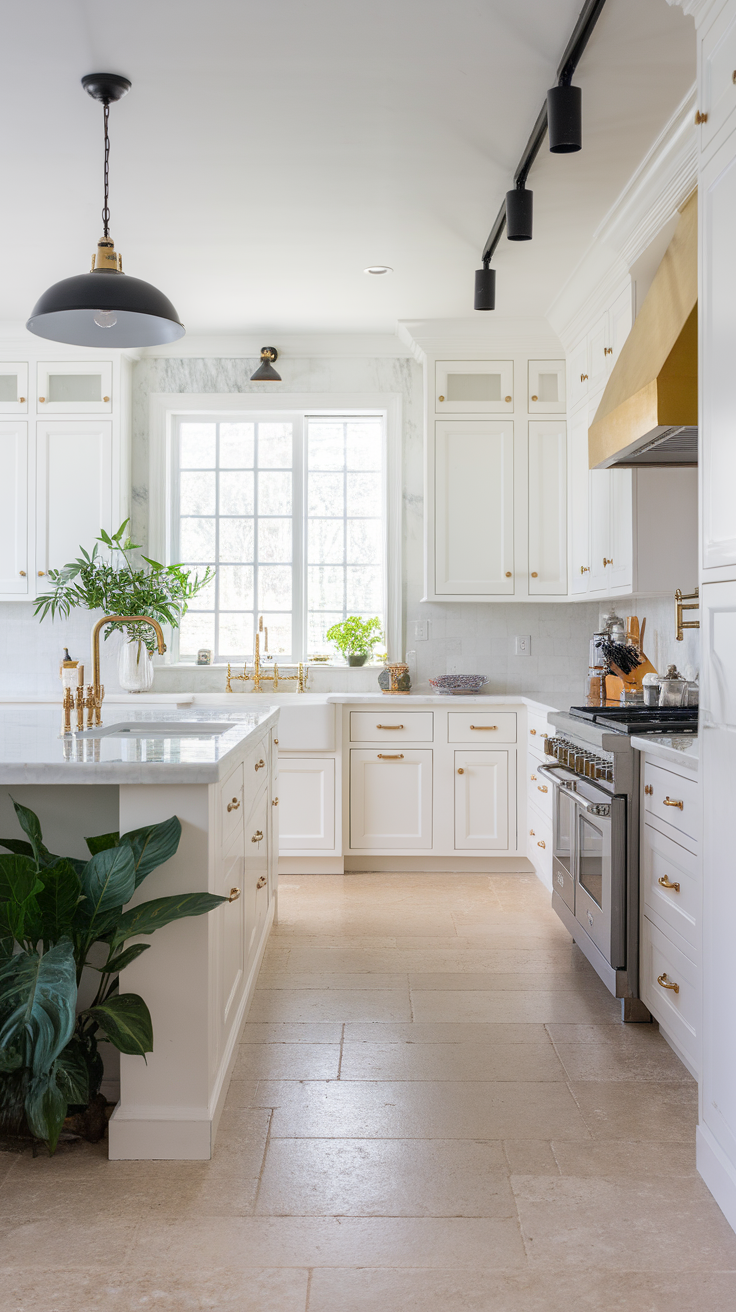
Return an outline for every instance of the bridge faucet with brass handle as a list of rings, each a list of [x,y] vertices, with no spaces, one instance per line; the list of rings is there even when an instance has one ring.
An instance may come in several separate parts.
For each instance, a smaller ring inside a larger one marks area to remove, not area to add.
[[[158,653],[163,655],[166,650],[162,628],[157,620],[143,615],[122,616],[118,615],[106,615],[96,622],[92,632],[92,684],[88,686],[87,692],[91,704],[89,708],[88,726],[91,727],[92,715],[93,711],[95,727],[102,725],[101,708],[105,693],[104,687],[100,681],[100,632],[106,624],[123,624],[127,626],[138,624],[146,624],[152,627],[156,635]]]

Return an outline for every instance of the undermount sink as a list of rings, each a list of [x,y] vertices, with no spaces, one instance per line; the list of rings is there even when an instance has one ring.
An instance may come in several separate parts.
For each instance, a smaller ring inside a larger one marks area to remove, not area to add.
[[[233,727],[232,722],[160,721],[135,721],[131,722],[120,722],[75,732],[76,738],[123,737],[166,738],[191,737],[212,737],[224,733]]]

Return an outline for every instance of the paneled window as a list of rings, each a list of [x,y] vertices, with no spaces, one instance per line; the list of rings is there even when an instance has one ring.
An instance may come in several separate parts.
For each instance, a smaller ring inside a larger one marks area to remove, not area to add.
[[[385,555],[384,418],[379,415],[297,415],[178,419],[173,442],[172,558],[201,569],[210,564],[217,571],[214,580],[193,601],[179,632],[179,659],[194,660],[199,647],[211,648],[216,661],[239,661],[252,657],[255,631],[260,615],[268,632],[268,651],[284,662],[331,650],[324,636],[330,626],[348,615],[385,616]]]

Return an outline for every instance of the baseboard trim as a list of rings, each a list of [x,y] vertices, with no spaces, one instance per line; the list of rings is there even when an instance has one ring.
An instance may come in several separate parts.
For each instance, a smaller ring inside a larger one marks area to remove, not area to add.
[[[526,857],[516,857],[410,856],[371,857],[367,856],[345,856],[345,873],[449,873],[462,874],[466,873],[481,874],[505,873],[534,874],[534,867]]]
[[[278,862],[278,875],[317,874],[342,874],[344,870],[344,860],[342,856],[336,857],[322,856],[308,857],[292,856],[280,856]]]
[[[732,1229],[736,1232],[736,1169],[727,1157],[708,1128],[700,1122],[696,1131],[696,1165],[700,1174]]]

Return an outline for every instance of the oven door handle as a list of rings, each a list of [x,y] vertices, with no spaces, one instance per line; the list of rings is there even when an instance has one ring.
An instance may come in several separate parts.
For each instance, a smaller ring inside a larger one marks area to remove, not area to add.
[[[587,813],[602,818],[611,816],[610,801],[607,797],[599,803],[591,802],[578,794],[574,787],[576,781],[575,777],[568,781],[559,779],[554,773],[554,768],[543,764],[536,767],[539,773],[543,773],[550,778],[554,785],[573,800],[579,808],[584,809]]]

